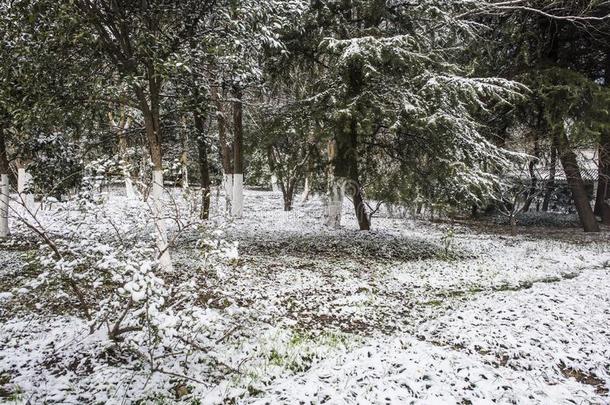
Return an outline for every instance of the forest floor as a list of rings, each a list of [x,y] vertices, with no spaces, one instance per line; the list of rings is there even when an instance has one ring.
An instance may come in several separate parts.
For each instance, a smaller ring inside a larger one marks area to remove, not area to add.
[[[568,225],[561,228],[519,227],[517,236],[511,236],[506,227],[476,222],[433,222],[380,216],[373,219],[373,232],[358,232],[346,201],[343,230],[329,230],[322,225],[320,200],[295,205],[294,212],[282,212],[281,194],[247,190],[243,220],[223,221],[216,198],[212,209],[227,241],[238,241],[239,258],[235,265],[220,271],[207,271],[197,259],[195,244],[183,243],[173,251],[175,272],[206,272],[206,284],[201,286],[202,305],[213,311],[223,329],[214,352],[219,360],[215,367],[202,367],[197,381],[177,382],[176,376],[135,370],[110,358],[83,359],[100,337],[87,335],[86,322],[60,305],[24,305],[14,292],[36,275],[26,265],[36,246],[3,244],[0,253],[0,402],[33,403],[130,403],[136,400],[159,403],[327,403],[331,404],[364,403],[392,404],[415,403],[481,404],[490,403],[604,404],[610,401],[610,232],[590,236]],[[119,216],[123,197],[111,195],[109,211]]]

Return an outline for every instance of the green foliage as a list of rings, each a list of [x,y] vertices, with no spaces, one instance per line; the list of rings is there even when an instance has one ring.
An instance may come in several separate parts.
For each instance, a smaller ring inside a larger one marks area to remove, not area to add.
[[[147,110],[155,110],[160,121],[155,133],[161,141],[166,162],[174,162],[180,148],[180,130],[192,135],[191,149],[200,135],[206,138],[213,173],[218,172],[216,122],[208,123],[204,135],[192,129],[194,113],[214,121],[213,95],[219,94],[229,122],[231,97],[235,91],[244,92],[247,176],[249,184],[268,182],[270,150],[277,155],[274,170],[300,184],[306,172],[315,190],[324,191],[331,163],[337,173],[354,173],[342,160],[357,159],[358,180],[368,198],[394,203],[427,204],[446,209],[460,209],[473,204],[482,205],[497,197],[507,168],[522,156],[507,151],[505,141],[521,127],[535,128],[539,132],[569,124],[571,141],[585,145],[609,128],[610,95],[602,83],[605,33],[591,32],[592,46],[587,49],[582,27],[535,12],[507,7],[491,14],[480,11],[492,5],[476,0],[424,0],[405,3],[378,1],[222,1],[212,4],[195,0],[131,2],[73,1],[57,3],[49,0],[19,0],[0,4],[0,56],[4,62],[0,68],[0,119],[9,132],[11,157],[38,158],[37,134],[63,133],[63,142],[84,144],[93,159],[112,154],[113,129],[108,126],[106,114],[124,108],[135,122],[127,143],[144,146]],[[546,13],[585,15],[601,14],[608,6],[598,2],[538,2],[534,4]],[[69,154],[57,153],[54,162],[63,171],[53,174],[53,179],[79,169]],[[325,151],[329,141],[336,140],[342,155],[332,161]],[[35,163],[41,177],[46,164]],[[540,110],[544,122],[535,122]],[[524,81],[529,90],[512,79]],[[41,190],[49,188],[38,181]]]
[[[540,107],[544,120],[544,125],[551,130],[569,130],[570,139],[574,146],[587,146],[597,141],[600,132],[608,128],[608,112],[610,104],[610,92],[608,88],[597,84],[582,74],[569,69],[555,67],[539,70],[533,70],[521,78],[532,89],[531,103]]]
[[[312,58],[324,63],[315,80],[305,89],[310,110],[321,130],[316,133],[318,140],[337,139],[339,143],[348,144],[345,152],[358,156],[363,169],[360,174],[367,196],[388,201],[412,202],[416,200],[445,204],[481,203],[493,197],[493,190],[499,182],[498,169],[507,165],[515,156],[497,147],[485,138],[484,125],[490,121],[490,106],[499,104],[510,105],[526,91],[521,85],[502,79],[472,77],[465,66],[455,63],[458,54],[475,40],[476,24],[456,17],[476,5],[470,2],[447,2],[425,1],[395,7],[379,1],[354,2],[315,2],[303,19],[303,25],[317,28],[300,34],[303,40],[294,46],[296,52],[303,49],[313,52]],[[356,153],[345,138],[356,132]]]
[[[83,164],[80,157],[81,151],[75,144],[71,142],[68,134],[60,133],[55,133],[50,135],[38,135],[34,146],[35,154],[35,158],[29,168],[32,175],[34,184],[33,187],[35,192],[42,195],[48,195],[60,199],[62,195],[70,191],[79,190],[83,176]]]

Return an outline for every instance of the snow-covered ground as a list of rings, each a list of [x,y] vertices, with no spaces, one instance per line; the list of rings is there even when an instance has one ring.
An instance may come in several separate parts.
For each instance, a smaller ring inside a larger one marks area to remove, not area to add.
[[[137,368],[118,354],[101,333],[88,334],[87,322],[58,302],[23,302],[17,291],[37,275],[28,263],[35,247],[31,240],[0,246],[0,401],[23,403],[128,403],[136,401],[167,403],[370,403],[476,404],[489,403],[610,403],[610,234],[585,236],[577,229],[554,230],[552,238],[543,238],[540,231],[515,237],[485,233],[480,227],[383,217],[373,219],[373,232],[359,233],[346,201],[343,230],[328,230],[322,226],[320,201],[315,199],[289,213],[282,212],[281,195],[262,191],[247,191],[243,220],[222,220],[221,199],[213,201],[214,223],[221,227],[226,240],[239,242],[239,258],[234,265],[210,272],[200,262],[196,243],[182,242],[172,251],[176,274],[203,272],[200,290],[202,319],[216,345],[209,351],[166,364],[152,376],[149,369]],[[134,208],[118,195],[111,195],[107,212],[117,225]],[[59,231],[58,213],[46,211],[40,215]],[[183,379],[185,363],[192,372],[197,378]],[[190,230],[186,241],[202,238]]]

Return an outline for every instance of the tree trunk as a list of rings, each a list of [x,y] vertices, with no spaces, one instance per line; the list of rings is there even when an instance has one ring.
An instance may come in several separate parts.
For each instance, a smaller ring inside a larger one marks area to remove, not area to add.
[[[182,150],[180,158],[181,170],[181,184],[183,189],[186,190],[189,188],[188,167],[188,133],[185,127],[181,134],[181,146]]]
[[[359,177],[358,131],[356,117],[360,116],[359,111],[351,111],[351,114],[347,117],[340,119],[337,126],[336,141],[337,152],[333,164],[336,179],[346,179],[344,189],[349,190],[360,230],[370,230],[370,220],[366,208]],[[348,99],[346,100],[350,105],[361,95],[365,76],[363,66],[354,62],[349,69],[349,82],[347,92]]]
[[[131,119],[126,116],[125,112],[123,112],[118,122],[114,120],[113,116],[110,112],[109,115],[110,123],[116,131],[118,140],[118,154],[120,161],[121,170],[124,178],[126,195],[128,199],[135,199],[136,195],[129,169],[128,144],[126,133],[131,124]]]
[[[158,109],[156,112],[147,105],[146,101],[144,101],[143,105],[145,105],[143,113],[145,128],[151,160],[153,165],[153,171],[162,171],[162,158],[161,147],[160,124],[160,119]]]
[[[606,202],[602,206],[602,210],[601,214],[602,222],[604,225],[610,225],[610,204]]]
[[[301,196],[301,202],[305,203],[309,199],[312,192],[312,181],[315,170],[315,164],[316,156],[318,156],[319,152],[316,142],[316,137],[313,131],[308,135],[308,158],[306,164],[304,187],[303,192]]]
[[[138,98],[144,119],[145,129],[148,142],[150,155],[153,167],[152,191],[150,197],[151,203],[150,203],[157,235],[157,241],[158,257],[160,268],[165,271],[172,271],[173,267],[170,255],[168,239],[165,221],[163,218],[162,207],[163,203],[162,199],[164,187],[163,176],[161,144],[160,111],[159,104],[159,95],[161,84],[152,71],[148,71],[148,77],[150,97],[150,103],[141,88],[135,87],[136,94]]]
[[[162,196],[164,188],[163,181],[163,172],[158,170],[153,170],[153,183],[151,195],[151,207],[153,214],[154,222],[157,232],[157,238],[156,242],[158,251],[158,257],[160,268],[166,271],[171,271],[173,268],[169,250],[169,246],[165,221],[162,217]]]
[[[534,154],[535,159],[530,160],[528,167],[531,183],[527,198],[521,212],[528,212],[530,208],[532,201],[536,197],[537,193],[537,180],[535,170],[536,165],[538,161],[540,155],[540,151],[539,140],[536,132],[534,142]],[[539,123],[540,124],[542,120],[540,118]]]
[[[277,192],[278,190],[278,177],[274,174],[272,174],[270,180],[272,192]]]
[[[309,174],[306,174],[306,176],[304,182],[304,187],[303,192],[301,196],[301,202],[305,202],[308,201],[310,194],[310,189]]]
[[[599,227],[588,198],[584,182],[581,175],[577,160],[576,154],[572,150],[568,139],[563,129],[556,130],[554,135],[558,148],[558,154],[564,170],[568,184],[571,190],[577,211],[582,225],[585,232],[599,232]]]
[[[287,212],[292,211],[292,195],[286,194],[285,193],[283,197],[284,205],[284,212],[285,210]]]
[[[144,146],[142,146],[146,144],[146,137],[144,136],[141,140],[140,147],[140,151],[139,171],[138,176],[141,184],[145,184],[148,179],[148,171],[150,170],[149,161],[150,154],[148,154],[148,158]]]
[[[354,183],[359,186],[354,195],[352,199],[357,218],[359,225],[359,230],[370,230],[370,217],[367,212],[363,197],[362,190],[358,183]]]
[[[225,112],[224,106],[219,93],[221,90],[218,85],[211,90],[211,97],[216,107],[216,116],[219,138],[219,145],[220,159],[222,163],[223,173],[222,187],[224,192],[225,200],[225,212],[230,213],[231,211],[233,188],[233,170],[231,158],[232,156],[232,149],[227,138],[227,118]]]
[[[194,114],[195,125],[197,132],[197,141],[199,158],[199,162],[201,182],[202,203],[201,218],[204,219],[208,219],[209,217],[210,200],[211,192],[211,184],[210,180],[208,156],[205,135],[204,117],[202,117],[200,113],[196,112]]]
[[[17,163],[17,169],[18,173],[17,180],[17,190],[19,197],[19,201],[23,206],[25,213],[33,214],[34,210],[34,195],[31,191],[32,181],[32,176],[27,170],[28,162],[24,162],[19,160],[15,163]]]
[[[326,204],[326,225],[332,228],[340,228],[341,224],[342,210],[344,194],[341,180],[337,180],[332,173],[329,175],[328,194]]]
[[[604,212],[608,212],[608,210],[604,210],[604,206],[609,204],[608,199],[610,199],[610,130],[602,134],[599,150],[598,182],[594,214],[601,216],[604,223],[610,222],[610,218],[604,217]]]
[[[241,218],[243,214],[243,173],[242,150],[243,124],[243,111],[242,94],[241,89],[235,88],[235,100],[233,103],[233,126],[234,132],[233,153],[233,194],[231,211],[233,218]]]
[[[334,161],[334,174],[337,179],[345,179],[344,186],[344,194],[347,194],[352,200],[356,216],[360,230],[370,230],[370,223],[363,197],[362,190],[359,180],[358,152],[357,124],[354,118],[349,118],[347,122],[343,122],[338,132],[337,145],[337,152]]]
[[[226,173],[223,174],[222,187],[224,191],[225,201],[225,210],[229,215],[232,209],[233,191],[233,180],[234,178],[232,173]]]
[[[284,211],[286,211],[287,212],[292,210],[292,206],[293,194],[291,190],[287,190],[283,197],[284,203]]]
[[[285,182],[281,182],[280,186],[283,195],[284,207],[284,211],[292,211],[292,204],[294,195],[295,185],[295,179],[289,179]]]
[[[554,138],[551,147],[550,166],[549,173],[549,177],[547,181],[545,194],[542,207],[542,212],[547,212],[549,207],[550,201],[552,197],[555,187],[555,180],[557,161],[557,148],[556,143]]]
[[[129,164],[127,159],[126,146],[126,141],[124,137],[122,137],[119,142],[120,154],[122,155],[121,160],[122,161],[121,166],[123,174],[124,180],[125,185],[126,195],[128,199],[136,199],[136,194],[135,190],[129,169]]]
[[[0,240],[9,237],[9,195],[10,191],[9,182],[9,164],[6,149],[6,143],[4,129],[1,125],[0,128]]]
[[[599,149],[598,184],[595,207],[595,214],[601,216],[603,224],[610,224],[610,202],[608,201],[610,198],[610,128],[605,128],[601,135]],[[605,87],[610,90],[610,50],[606,54],[605,79]]]
[[[511,231],[511,236],[516,236],[517,234],[517,230],[516,226],[517,224],[514,211],[513,213],[512,211],[509,218],[509,222]]]

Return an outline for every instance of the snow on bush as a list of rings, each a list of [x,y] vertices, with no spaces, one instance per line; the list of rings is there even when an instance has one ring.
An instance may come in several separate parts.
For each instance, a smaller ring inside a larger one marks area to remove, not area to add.
[[[206,270],[221,272],[234,264],[237,258],[236,245],[220,239],[222,232],[213,232],[197,241],[200,270],[186,274],[176,271],[168,272],[160,269],[154,242],[154,224],[151,212],[145,202],[136,201],[81,198],[62,203],[56,210],[39,212],[36,217],[22,217],[18,232],[28,232],[30,237],[37,237],[43,242],[35,255],[30,258],[29,268],[35,268],[38,275],[12,293],[28,302],[37,301],[36,306],[43,313],[46,303],[59,301],[65,313],[73,313],[80,319],[69,323],[78,329],[65,331],[72,341],[68,349],[54,352],[52,364],[41,365],[51,370],[51,375],[65,368],[71,369],[70,378],[58,385],[70,385],[85,367],[88,373],[100,363],[117,363],[141,375],[167,374],[183,381],[196,380],[203,364],[213,364],[215,357],[211,350],[231,326],[226,323],[241,314],[236,306],[224,309],[230,316],[221,317],[218,309],[207,308],[201,300],[201,288]],[[187,229],[197,233],[203,232],[203,226],[195,213],[188,212],[189,203],[182,201],[166,212],[167,218],[177,224],[173,229],[173,243],[177,244]],[[96,382],[84,391],[93,390],[87,395],[96,395],[96,391],[109,393],[107,387]],[[149,391],[143,390],[138,396],[145,395]]]

